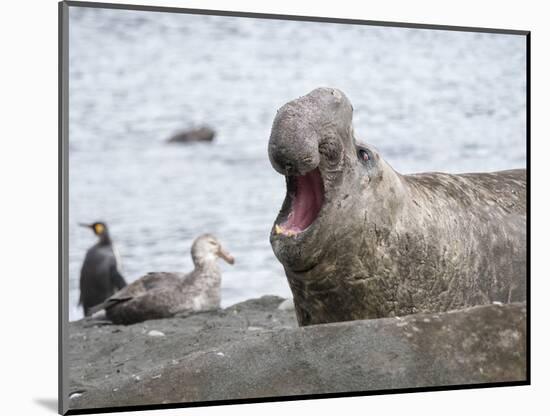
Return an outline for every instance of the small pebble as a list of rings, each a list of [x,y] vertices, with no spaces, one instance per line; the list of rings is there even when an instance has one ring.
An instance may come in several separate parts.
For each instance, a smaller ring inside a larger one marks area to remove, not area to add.
[[[162,337],[166,335],[162,332],[157,330],[152,330],[147,333],[148,336],[157,337]]]
[[[223,352],[217,352],[216,355],[224,357],[222,356],[225,356]]]

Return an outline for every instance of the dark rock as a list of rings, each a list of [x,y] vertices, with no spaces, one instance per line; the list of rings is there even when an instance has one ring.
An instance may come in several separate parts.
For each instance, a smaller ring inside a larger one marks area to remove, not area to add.
[[[192,129],[180,132],[168,139],[168,142],[173,143],[180,143],[203,142],[212,142],[215,136],[215,131],[208,127],[199,127],[201,128]]]
[[[147,322],[129,326],[107,326],[89,327],[90,319],[70,323],[69,361],[70,369],[70,392],[78,392],[70,401],[70,408],[105,407],[328,393],[526,380],[526,311],[525,304],[491,305],[438,314],[418,314],[405,317],[335,323],[298,328],[294,311],[277,309],[283,299],[273,296],[265,296],[238,304],[223,310]],[[147,336],[151,330],[161,331],[166,336],[160,337]]]

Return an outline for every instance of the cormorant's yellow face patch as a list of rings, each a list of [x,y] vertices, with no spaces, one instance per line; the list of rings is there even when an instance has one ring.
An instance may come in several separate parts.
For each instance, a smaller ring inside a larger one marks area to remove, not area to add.
[[[96,233],[96,234],[101,235],[104,231],[104,227],[103,225],[98,223],[94,225],[94,229]]]

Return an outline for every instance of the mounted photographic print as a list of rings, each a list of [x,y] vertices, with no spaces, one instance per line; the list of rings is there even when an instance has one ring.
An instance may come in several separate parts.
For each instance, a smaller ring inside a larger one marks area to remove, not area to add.
[[[315,398],[529,384],[529,32],[505,30],[92,3],[62,2],[60,6],[60,207],[62,244],[60,248],[60,413],[68,414]]]

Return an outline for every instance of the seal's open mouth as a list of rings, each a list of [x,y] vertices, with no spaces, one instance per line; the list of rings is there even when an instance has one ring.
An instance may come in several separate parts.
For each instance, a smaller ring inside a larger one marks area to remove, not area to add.
[[[287,200],[284,205],[288,206],[288,199],[290,199],[290,208],[285,220],[283,215],[283,222],[275,226],[275,233],[292,236],[300,233],[307,229],[317,218],[324,202],[324,188],[322,178],[319,169],[317,168],[303,175],[287,177]]]

